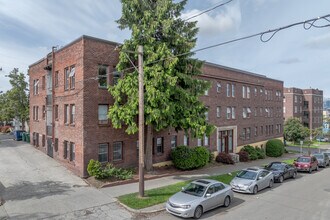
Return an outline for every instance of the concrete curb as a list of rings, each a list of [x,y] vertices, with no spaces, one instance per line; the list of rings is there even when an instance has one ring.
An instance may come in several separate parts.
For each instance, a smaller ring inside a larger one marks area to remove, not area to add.
[[[153,210],[145,210],[141,209],[139,210],[131,208],[120,202],[117,198],[113,198],[117,203],[118,204],[123,207],[127,210],[133,213],[138,214],[151,214],[163,211],[165,210],[165,203],[161,203],[157,205],[154,206],[157,206],[161,204],[163,204],[163,208],[156,208]],[[152,209],[153,206],[149,207],[148,208]]]

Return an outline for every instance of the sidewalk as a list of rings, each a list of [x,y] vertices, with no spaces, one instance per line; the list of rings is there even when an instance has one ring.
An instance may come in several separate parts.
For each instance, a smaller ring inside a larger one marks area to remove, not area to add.
[[[244,168],[255,166],[262,166],[271,162],[276,161],[282,161],[287,159],[296,158],[297,154],[285,154],[279,158],[274,158],[266,157],[268,158],[249,162],[241,162],[234,165],[224,165],[206,168],[192,171],[188,171],[182,175],[169,176],[156,179],[150,180],[145,181],[145,190],[157,188],[169,185],[188,180],[192,180],[200,178],[207,178],[208,176],[219,175],[228,173],[243,169]],[[119,196],[138,192],[139,187],[138,183],[131,183],[129,184],[116,186],[105,188],[101,188],[100,191],[112,197],[119,197]],[[164,204],[158,204],[158,205],[139,210],[135,210],[122,205],[130,211],[137,213],[149,213],[156,212],[160,211],[164,209]]]

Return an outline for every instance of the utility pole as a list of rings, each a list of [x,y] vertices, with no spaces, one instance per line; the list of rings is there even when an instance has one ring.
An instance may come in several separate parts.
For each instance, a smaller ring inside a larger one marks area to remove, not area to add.
[[[138,76],[139,88],[139,136],[139,195],[140,197],[144,197],[144,141],[145,143],[144,134],[144,84],[143,79],[144,81],[143,62],[143,46],[139,45],[138,48],[138,68],[139,72]]]

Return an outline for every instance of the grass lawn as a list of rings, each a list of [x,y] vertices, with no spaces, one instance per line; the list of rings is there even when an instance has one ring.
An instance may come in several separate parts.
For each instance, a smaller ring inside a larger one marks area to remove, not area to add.
[[[153,189],[145,191],[145,198],[140,198],[138,197],[138,193],[129,194],[118,197],[118,200],[129,207],[135,209],[140,209],[166,202],[169,198],[170,197],[177,192],[178,192],[186,185],[192,181],[183,181],[185,182],[181,182],[163,187]],[[232,175],[226,174],[207,177],[205,178],[217,180],[227,184],[229,184],[232,179],[236,176],[237,172],[234,172],[230,174]]]
[[[291,158],[293,159],[284,160],[283,162],[287,163],[288,164],[293,164],[293,163],[295,159],[296,158]]]
[[[310,148],[318,148],[322,145],[326,145],[329,143],[325,142],[319,142],[321,143],[317,142],[312,142],[310,146]],[[293,146],[300,147],[300,143],[291,142],[287,142],[290,147],[290,145]],[[302,147],[304,148],[308,148],[308,145],[304,143]]]

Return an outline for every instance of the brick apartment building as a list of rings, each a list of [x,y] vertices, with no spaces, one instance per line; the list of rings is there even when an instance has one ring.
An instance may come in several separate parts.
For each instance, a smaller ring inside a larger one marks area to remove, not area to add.
[[[87,36],[83,36],[53,53],[54,59],[51,54],[29,66],[30,86],[30,123],[31,143],[39,149],[65,165],[79,176],[87,176],[86,168],[90,159],[97,159],[102,162],[109,162],[122,167],[136,166],[138,161],[137,135],[127,135],[123,129],[113,129],[107,117],[107,108],[114,102],[107,89],[108,84],[114,85],[121,76],[115,69],[118,59],[118,53],[114,50],[118,43],[108,41]],[[203,68],[203,74],[201,78],[210,82],[212,86],[200,99],[210,108],[206,115],[209,121],[217,127],[216,131],[209,137],[198,139],[192,138],[182,132],[177,133],[172,129],[154,133],[154,151],[153,162],[158,165],[169,160],[169,155],[172,148],[179,145],[204,146],[213,151],[236,152],[242,147],[248,144],[261,147],[265,146],[266,141],[273,138],[281,138],[283,131],[283,82],[269,78],[265,76],[209,63],[206,63]]]
[[[305,127],[312,129],[319,128],[323,126],[323,91],[316,89],[310,89],[288,88],[284,88],[284,100],[283,98],[284,105],[284,109],[283,109],[285,120],[291,117],[299,118]]]

